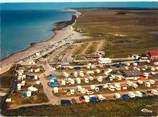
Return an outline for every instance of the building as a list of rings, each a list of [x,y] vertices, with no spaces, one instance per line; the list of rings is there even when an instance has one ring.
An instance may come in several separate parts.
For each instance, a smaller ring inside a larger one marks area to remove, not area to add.
[[[154,61],[158,60],[158,51],[152,50],[153,51],[149,51],[148,53],[150,60]]]
[[[98,61],[99,63],[104,64],[111,63],[113,61],[109,58],[99,58]]]

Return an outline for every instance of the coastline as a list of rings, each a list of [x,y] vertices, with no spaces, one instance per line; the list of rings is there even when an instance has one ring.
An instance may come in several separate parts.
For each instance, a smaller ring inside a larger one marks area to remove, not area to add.
[[[31,45],[31,42],[29,47],[23,50],[21,50],[17,52],[12,54],[5,58],[0,61],[0,74],[1,74],[7,71],[16,63],[23,59],[36,53],[45,48],[47,48],[47,47],[59,42],[60,41],[61,41],[65,38],[66,38],[73,33],[73,29],[72,27],[81,13],[76,10],[70,9],[66,9],[66,11],[76,12],[72,15],[72,19],[69,21],[62,21],[65,22],[71,22],[71,24],[66,24],[66,26],[61,28],[62,29],[56,30],[58,29],[52,30],[54,31],[54,35],[49,39],[45,41],[34,43],[36,44]],[[77,16],[76,17],[74,21],[73,16]],[[56,22],[59,23],[61,22]]]

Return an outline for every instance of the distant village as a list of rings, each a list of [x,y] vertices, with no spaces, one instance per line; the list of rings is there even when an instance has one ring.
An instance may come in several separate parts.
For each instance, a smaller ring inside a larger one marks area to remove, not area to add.
[[[21,61],[14,66],[14,72],[15,78],[12,84],[11,92],[8,95],[5,101],[6,101],[8,108],[15,108],[30,104],[31,105],[41,104],[64,105],[69,105],[79,103],[95,103],[100,102],[104,100],[114,100],[118,99],[127,100],[131,98],[140,98],[148,96],[158,96],[158,51],[150,51],[140,55],[131,55],[126,58],[105,58],[104,53],[99,51],[96,55],[88,55],[85,57],[86,59],[79,60],[75,60],[71,63],[62,63],[52,64],[45,61],[41,61],[30,59]],[[39,53],[36,53],[36,56],[39,56]]]

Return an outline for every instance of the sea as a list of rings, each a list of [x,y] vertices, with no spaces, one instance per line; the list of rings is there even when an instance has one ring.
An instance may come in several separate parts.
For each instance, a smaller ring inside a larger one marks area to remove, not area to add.
[[[73,8],[90,7],[119,7],[144,8],[156,8],[158,7],[158,3],[156,2],[82,2],[74,3],[70,2],[67,2],[63,3],[0,3],[0,34],[0,60],[1,60],[5,58],[12,54],[25,49],[29,47],[31,43],[35,43],[47,40],[51,38],[54,34],[52,30],[55,25],[56,22],[62,21],[71,20],[73,12],[71,11],[66,11],[65,9]]]

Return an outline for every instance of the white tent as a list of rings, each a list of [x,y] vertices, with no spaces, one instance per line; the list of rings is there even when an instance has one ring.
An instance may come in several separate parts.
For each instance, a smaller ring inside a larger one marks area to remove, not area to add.
[[[32,86],[28,87],[28,91],[37,91],[39,90],[35,87]]]

